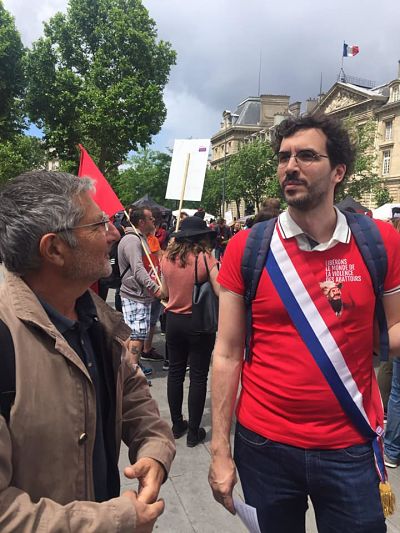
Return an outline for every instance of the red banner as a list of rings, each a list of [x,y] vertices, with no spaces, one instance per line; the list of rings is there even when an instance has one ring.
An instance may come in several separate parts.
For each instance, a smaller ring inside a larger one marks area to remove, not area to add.
[[[95,164],[90,156],[83,146],[80,143],[79,146],[81,153],[78,175],[80,177],[87,177],[92,178],[95,182],[96,191],[93,197],[94,200],[103,211],[110,217],[119,211],[123,210],[124,208],[111,186]]]

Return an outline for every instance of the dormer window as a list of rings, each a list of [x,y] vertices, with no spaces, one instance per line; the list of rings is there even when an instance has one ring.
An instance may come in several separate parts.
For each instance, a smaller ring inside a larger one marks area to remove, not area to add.
[[[391,100],[392,102],[396,102],[400,100],[400,91],[398,83],[397,85],[396,85],[392,87],[391,96]]]

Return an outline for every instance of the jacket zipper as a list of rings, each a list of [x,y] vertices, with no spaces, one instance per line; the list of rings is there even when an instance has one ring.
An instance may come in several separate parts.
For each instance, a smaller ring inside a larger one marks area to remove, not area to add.
[[[89,449],[88,443],[89,439],[87,437],[86,443],[84,443],[85,448],[84,453],[84,464],[85,486],[85,499],[88,500],[88,472],[87,463],[88,447]],[[82,380],[84,399],[84,432],[88,437],[87,428],[88,401],[87,389],[86,386],[85,379]]]

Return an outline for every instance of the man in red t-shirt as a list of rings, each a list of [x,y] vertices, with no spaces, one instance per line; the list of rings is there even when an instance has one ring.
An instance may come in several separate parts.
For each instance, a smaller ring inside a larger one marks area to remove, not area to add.
[[[245,327],[244,285],[241,270],[242,257],[249,231],[241,231],[229,243],[218,278],[221,285],[219,330],[213,358],[212,385],[212,461],[209,478],[215,498],[231,512],[235,512],[232,494],[238,468],[246,503],[256,508],[261,531],[272,533],[304,532],[308,496],[313,501],[319,531],[384,532],[386,527],[379,495],[379,479],[374,464],[372,445],[351,422],[292,321],[265,267],[252,306],[253,325],[251,360],[243,362]],[[289,209],[278,218],[271,244],[282,253],[273,255],[277,261],[288,258],[291,265],[290,290],[299,286],[305,307],[310,299],[322,321],[311,314],[315,333],[322,342],[335,342],[344,347],[337,359],[344,368],[337,370],[348,377],[357,393],[356,398],[374,430],[383,424],[383,414],[373,367],[373,328],[375,299],[370,276],[343,214],[334,207],[334,190],[352,170],[354,154],[348,135],[341,125],[328,116],[286,119],[277,129],[274,144],[278,165],[278,178]],[[388,323],[391,353],[400,354],[400,235],[385,223],[377,223],[389,257],[384,286],[384,306]],[[237,421],[233,462],[230,443],[230,430],[240,377],[241,388],[236,410]]]

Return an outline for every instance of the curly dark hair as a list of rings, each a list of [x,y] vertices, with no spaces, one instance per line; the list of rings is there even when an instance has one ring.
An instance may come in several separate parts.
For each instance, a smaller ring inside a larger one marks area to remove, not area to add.
[[[356,157],[356,149],[350,138],[349,134],[341,122],[331,116],[320,113],[313,115],[304,115],[300,117],[290,117],[281,122],[275,130],[272,137],[271,145],[276,155],[279,152],[282,140],[293,135],[300,130],[315,128],[323,131],[327,138],[327,152],[332,168],[339,164],[346,164],[346,169],[345,178],[352,174]]]

